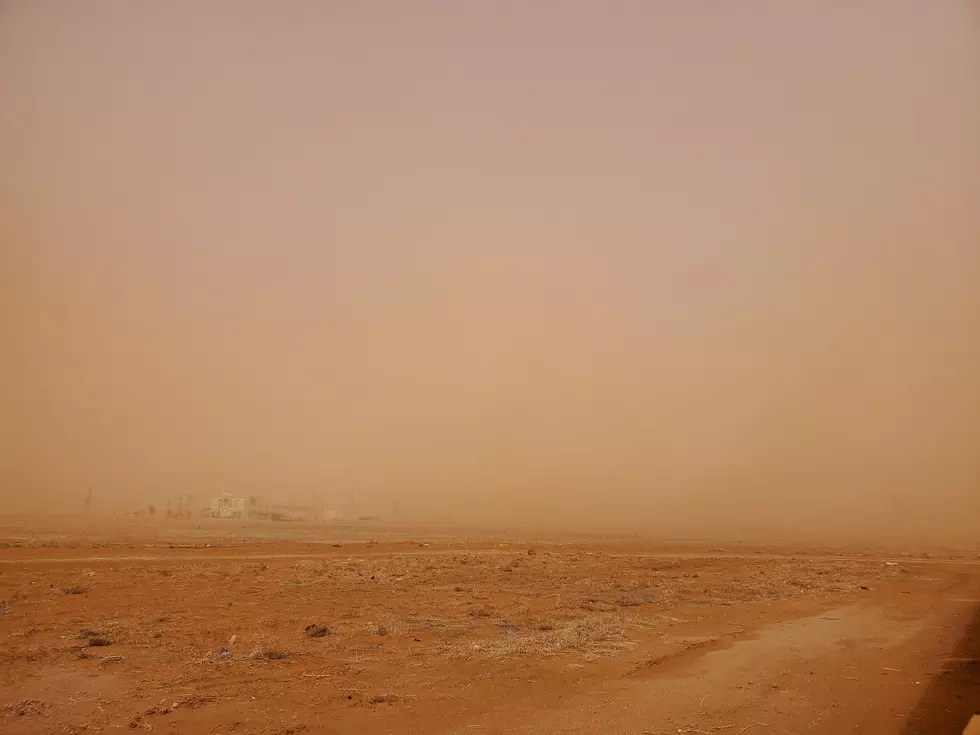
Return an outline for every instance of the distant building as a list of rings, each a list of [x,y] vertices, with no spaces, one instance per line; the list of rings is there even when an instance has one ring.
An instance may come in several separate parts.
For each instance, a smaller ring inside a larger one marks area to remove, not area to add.
[[[344,511],[332,509],[323,509],[320,513],[321,520],[326,521],[335,521],[342,520],[346,517]]]
[[[304,521],[314,521],[318,519],[318,512],[310,506],[282,503],[264,500],[256,496],[234,496],[228,492],[211,501],[207,514],[216,518],[227,518],[251,520]]]

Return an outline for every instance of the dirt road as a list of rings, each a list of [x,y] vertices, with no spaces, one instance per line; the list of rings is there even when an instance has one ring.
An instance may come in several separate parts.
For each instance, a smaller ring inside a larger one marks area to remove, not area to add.
[[[642,733],[808,733],[886,735],[957,735],[980,702],[980,570],[974,557],[934,559],[911,555],[767,549],[763,552],[627,547],[604,543],[522,545],[482,542],[299,543],[286,541],[201,544],[185,548],[127,543],[61,543],[0,548],[0,731],[12,734],[145,730],[197,735],[377,734]]]
[[[783,733],[926,734],[959,733],[978,705],[980,642],[978,638],[980,587],[976,574],[938,574],[913,590],[892,588],[872,592],[859,602],[790,620],[793,610],[774,611],[735,634],[728,633],[735,620],[701,626],[706,647],[601,685],[548,714],[538,713],[524,727],[502,726],[498,731],[586,733],[768,732]]]

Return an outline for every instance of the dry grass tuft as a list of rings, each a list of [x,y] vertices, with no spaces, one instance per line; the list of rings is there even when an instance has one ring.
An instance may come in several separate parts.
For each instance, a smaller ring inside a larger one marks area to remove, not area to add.
[[[90,647],[103,647],[112,645],[112,640],[105,634],[95,629],[85,628],[79,632],[78,638],[86,640],[86,645]]]
[[[650,624],[638,619],[619,614],[605,613],[576,618],[542,622],[534,629],[507,630],[504,634],[477,644],[458,646],[450,653],[456,657],[469,658],[480,656],[494,658],[525,656],[541,657],[575,653],[590,660],[613,654],[631,646],[632,642],[626,636],[627,629],[646,627]]]
[[[17,716],[39,715],[44,713],[49,706],[41,700],[25,699],[15,703],[6,705],[4,709],[7,713]]]
[[[249,656],[249,660],[264,661],[276,661],[288,659],[291,654],[285,651],[279,650],[265,650],[257,647]]]
[[[186,696],[177,701],[178,708],[183,709],[196,709],[207,704],[214,703],[217,698],[212,695],[206,695],[196,694],[192,695]]]
[[[298,570],[304,571],[311,574],[322,575],[328,571],[328,567],[323,561],[315,560],[301,560],[294,564],[293,567]]]
[[[590,598],[583,601],[581,604],[582,609],[597,612],[611,612],[616,609],[616,605],[611,604],[599,599]]]

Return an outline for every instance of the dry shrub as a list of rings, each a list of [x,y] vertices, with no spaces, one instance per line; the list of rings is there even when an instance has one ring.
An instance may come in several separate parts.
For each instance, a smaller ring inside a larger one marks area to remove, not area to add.
[[[616,610],[616,605],[611,604],[602,600],[592,598],[584,600],[581,604],[581,607],[586,610],[600,612],[610,612]]]
[[[134,619],[99,621],[79,631],[78,638],[89,639],[103,639],[112,643],[131,646],[146,647],[154,647],[159,645],[157,639],[155,626],[160,616],[148,616],[144,619]]]
[[[213,695],[194,694],[183,697],[176,702],[178,708],[183,709],[196,709],[205,705],[210,704],[215,702],[217,698]]]
[[[30,637],[36,633],[41,632],[42,628],[36,626],[32,626],[23,630],[15,632],[8,634],[8,638],[26,638]]]
[[[315,560],[301,560],[293,565],[293,568],[313,574],[322,575],[328,571],[328,567],[323,561]]]
[[[17,716],[39,715],[47,711],[48,705],[40,700],[26,699],[15,703],[6,705],[4,709],[8,713]]]
[[[459,646],[453,653],[457,656],[468,658],[478,656],[493,658],[503,658],[517,656],[549,656],[573,653],[591,659],[613,654],[633,645],[626,636],[626,629],[645,627],[649,624],[632,617],[617,614],[607,613],[577,618],[543,622],[536,629],[517,632],[509,631],[497,637],[475,644]]]
[[[86,628],[79,631],[78,638],[86,640],[86,645],[90,647],[104,647],[112,645],[112,639],[104,633],[98,630],[89,628]]]
[[[275,661],[288,659],[291,653],[281,650],[274,649],[270,650],[266,650],[261,648],[257,648],[249,654],[249,659],[260,661]]]
[[[659,589],[654,587],[638,586],[628,586],[615,598],[615,603],[620,607],[632,607],[655,603],[662,603],[666,602],[668,598],[668,591]],[[674,593],[671,589],[669,592]]]

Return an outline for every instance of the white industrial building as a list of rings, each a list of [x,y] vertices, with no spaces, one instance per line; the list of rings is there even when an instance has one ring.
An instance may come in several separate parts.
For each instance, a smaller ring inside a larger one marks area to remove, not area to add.
[[[253,520],[308,521],[316,521],[319,516],[317,510],[310,506],[274,502],[265,500],[256,496],[234,496],[228,492],[211,501],[208,513],[211,517]]]

